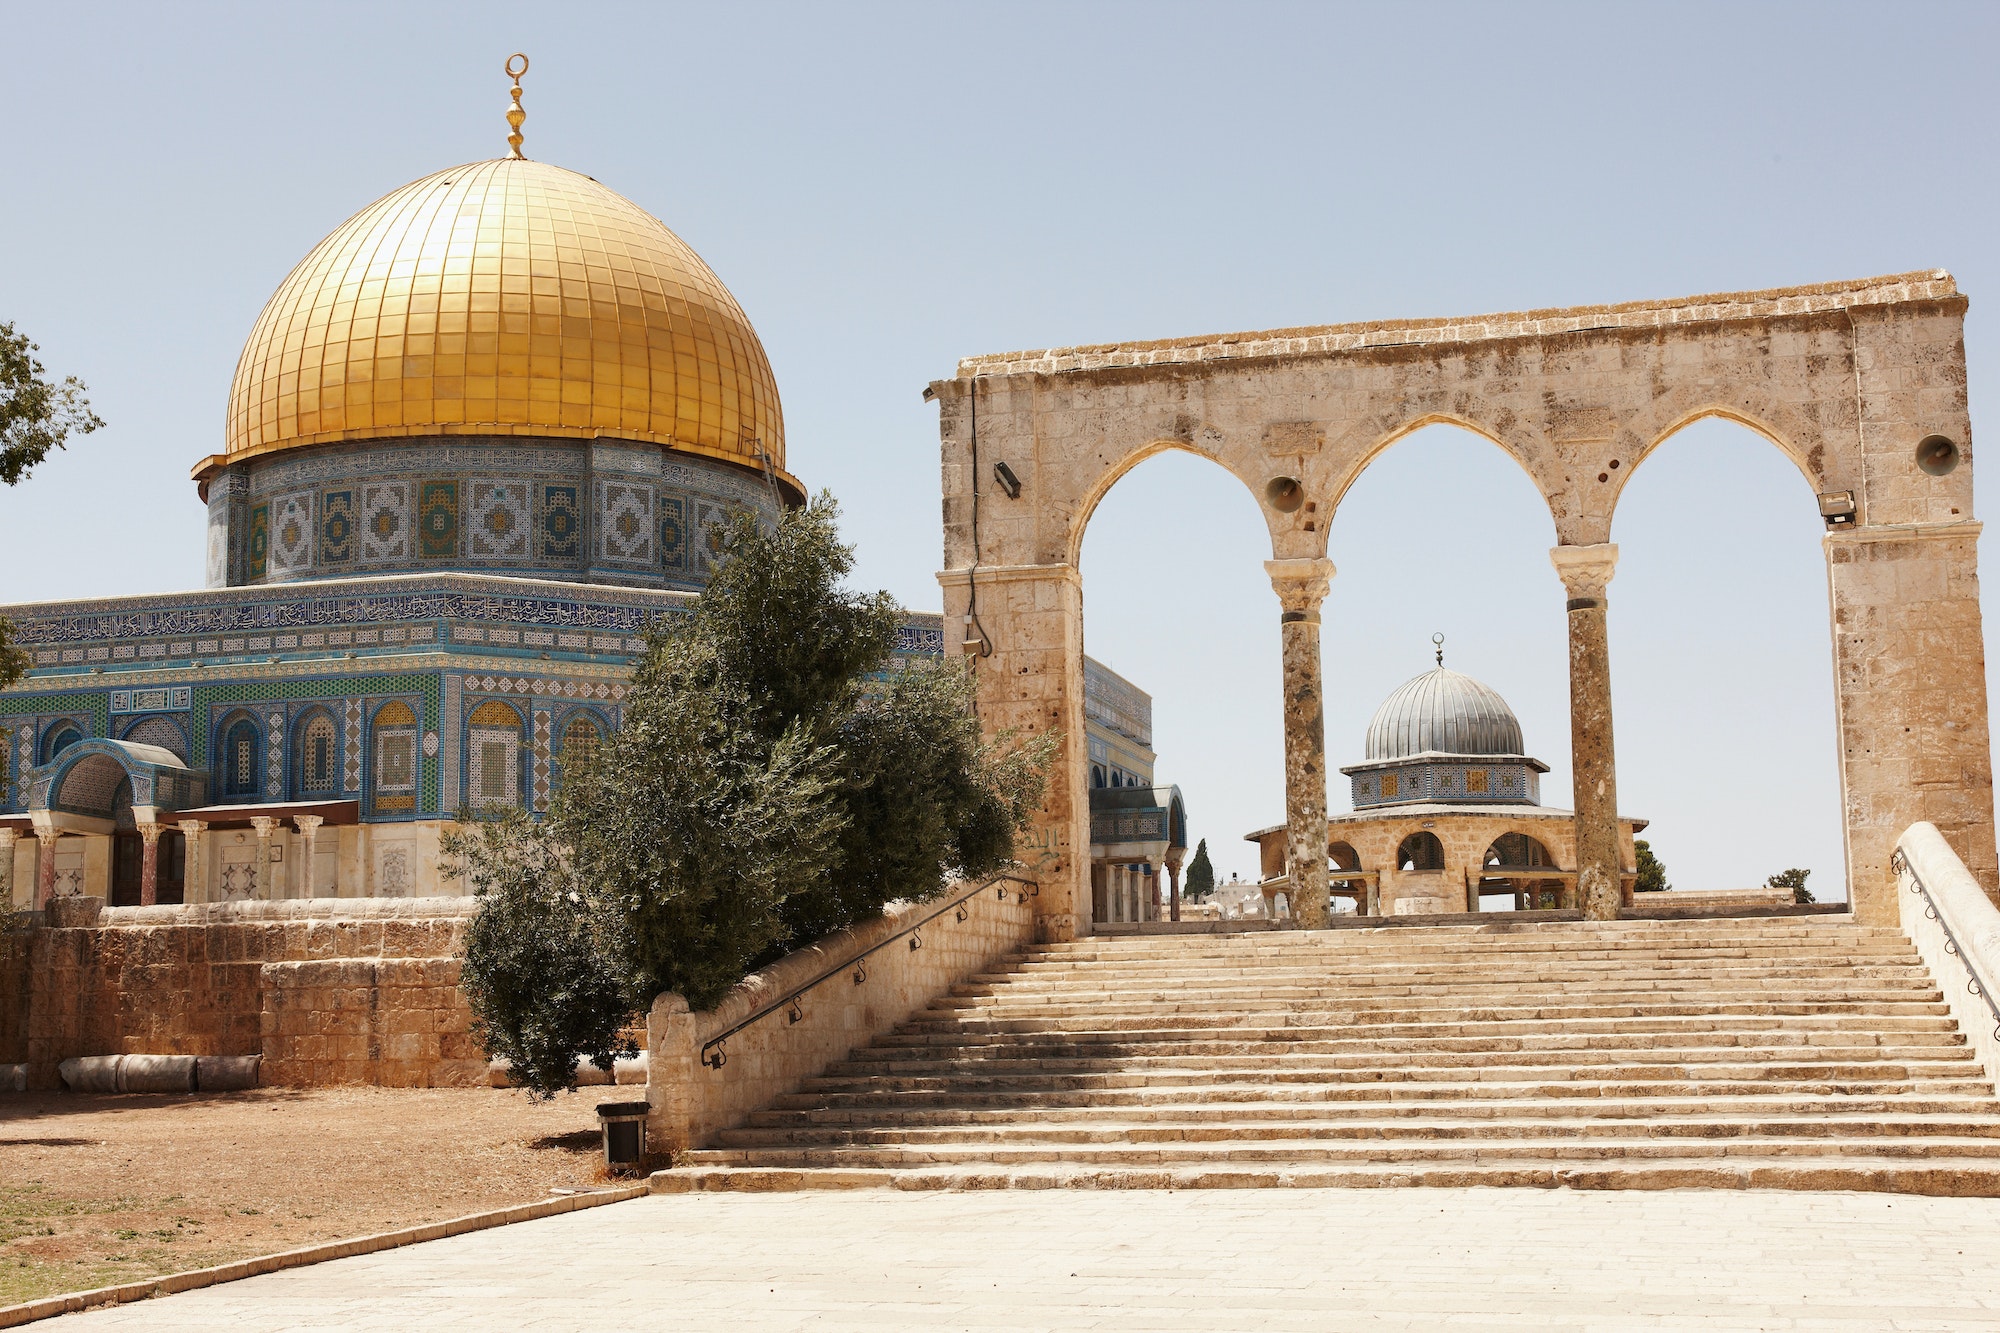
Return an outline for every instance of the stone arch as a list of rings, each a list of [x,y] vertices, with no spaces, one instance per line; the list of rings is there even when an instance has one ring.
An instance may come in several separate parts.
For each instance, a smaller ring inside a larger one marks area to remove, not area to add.
[[[941,404],[945,616],[975,629],[982,725],[1034,735],[1080,730],[1080,536],[1097,501],[1122,474],[1151,453],[1178,447],[1212,458],[1249,485],[1270,530],[1285,663],[1288,864],[1308,901],[1326,840],[1318,619],[1332,571],[1324,557],[1328,506],[1385,446],[1421,425],[1446,420],[1498,441],[1533,477],[1555,521],[1555,570],[1571,631],[1573,731],[1596,739],[1577,756],[1576,862],[1587,911],[1615,914],[1618,830],[1605,624],[1612,512],[1631,469],[1676,429],[1709,415],[1733,418],[1777,443],[1821,494],[1854,491],[1859,513],[1827,534],[1850,889],[1863,920],[1884,925],[1896,917],[1891,857],[1897,831],[1920,819],[1936,823],[1991,892],[2000,868],[1995,846],[1964,355],[1964,298],[1947,272],[1933,270],[1844,283],[1441,319],[1372,322],[973,356],[929,390]],[[1066,762],[1027,838],[1041,879],[1037,928],[1054,940],[1087,929],[1087,766]],[[1305,498],[1282,519],[1261,493],[1265,477],[1279,471],[1298,478]],[[1931,433],[1956,443],[1963,466],[1921,467],[1914,450]],[[1010,460],[1024,488],[1005,501],[986,478],[995,460]],[[1933,671],[1879,670],[1885,644],[1905,666],[1921,644]]]
[[[1367,442],[1354,453],[1334,465],[1335,471],[1322,483],[1326,497],[1324,530],[1329,530],[1341,504],[1364,473],[1391,448],[1432,425],[1450,427],[1487,441],[1523,470],[1548,512],[1552,534],[1559,529],[1559,518],[1552,498],[1560,486],[1553,486],[1540,441],[1513,423],[1501,428],[1462,412],[1429,410],[1414,413],[1382,416],[1356,424],[1348,439]],[[1340,458],[1343,450],[1329,449],[1331,457]],[[1326,549],[1323,535],[1320,549]]]
[[[1258,484],[1246,479],[1221,452],[1200,447],[1190,439],[1154,438],[1128,452],[1115,462],[1102,468],[1076,500],[1070,527],[1065,539],[1066,564],[1080,566],[1084,536],[1099,505],[1116,485],[1138,467],[1152,458],[1171,452],[1181,452],[1214,464],[1243,486],[1252,503],[1264,518],[1275,548],[1277,537],[1272,521],[1273,510],[1259,498]]]
[[[1850,452],[1791,407],[1747,387],[1737,391],[1730,400],[1705,387],[1667,391],[1624,425],[1606,448],[1605,472],[1611,476],[1611,490],[1602,515],[1602,534],[1594,539],[1608,541],[1615,525],[1617,507],[1638,468],[1677,434],[1702,420],[1717,419],[1737,425],[1769,444],[1794,465],[1806,483],[1808,499],[1824,491],[1861,490],[1858,461],[1845,456]]]
[[[1433,832],[1421,829],[1404,836],[1399,842],[1395,858],[1397,870],[1439,871],[1447,868],[1447,856],[1443,841]]]

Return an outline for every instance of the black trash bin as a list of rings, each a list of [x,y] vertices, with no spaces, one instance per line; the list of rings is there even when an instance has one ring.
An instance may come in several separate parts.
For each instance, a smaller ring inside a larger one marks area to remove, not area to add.
[[[614,1174],[627,1175],[641,1173],[645,1151],[645,1122],[650,1108],[647,1101],[601,1103],[596,1107],[602,1130],[606,1169]]]

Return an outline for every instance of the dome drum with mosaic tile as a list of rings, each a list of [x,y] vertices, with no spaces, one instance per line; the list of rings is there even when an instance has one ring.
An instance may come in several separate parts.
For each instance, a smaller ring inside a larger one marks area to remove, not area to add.
[[[584,174],[512,157],[448,169],[391,192],[327,236],[283,281],[257,320],[238,365],[228,404],[225,447],[193,470],[209,512],[209,586],[451,569],[697,590],[705,579],[718,525],[745,511],[771,516],[804,493],[786,469],[781,403],[763,346],[734,297],[695,252],[655,218]]]

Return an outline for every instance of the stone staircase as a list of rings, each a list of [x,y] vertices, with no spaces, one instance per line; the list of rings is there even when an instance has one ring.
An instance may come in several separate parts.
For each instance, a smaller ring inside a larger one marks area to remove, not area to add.
[[[962,984],[897,1029],[654,1178],[655,1189],[935,1188],[1520,1185],[1590,1188],[1770,1187],[2000,1196],[2000,1103],[1911,943],[1899,930],[1862,927],[1845,917],[1507,924],[1100,938],[1036,948]]]

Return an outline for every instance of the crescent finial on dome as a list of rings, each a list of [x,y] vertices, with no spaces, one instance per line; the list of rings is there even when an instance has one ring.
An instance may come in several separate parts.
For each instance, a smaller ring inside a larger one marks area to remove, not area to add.
[[[521,104],[522,90],[519,81],[529,68],[529,59],[525,54],[516,52],[509,57],[504,68],[513,82],[511,93],[512,104],[506,112],[506,118],[510,126],[510,132],[507,140],[510,146],[510,157],[514,159],[524,159],[521,149],[524,140],[521,130],[527,115]]]

